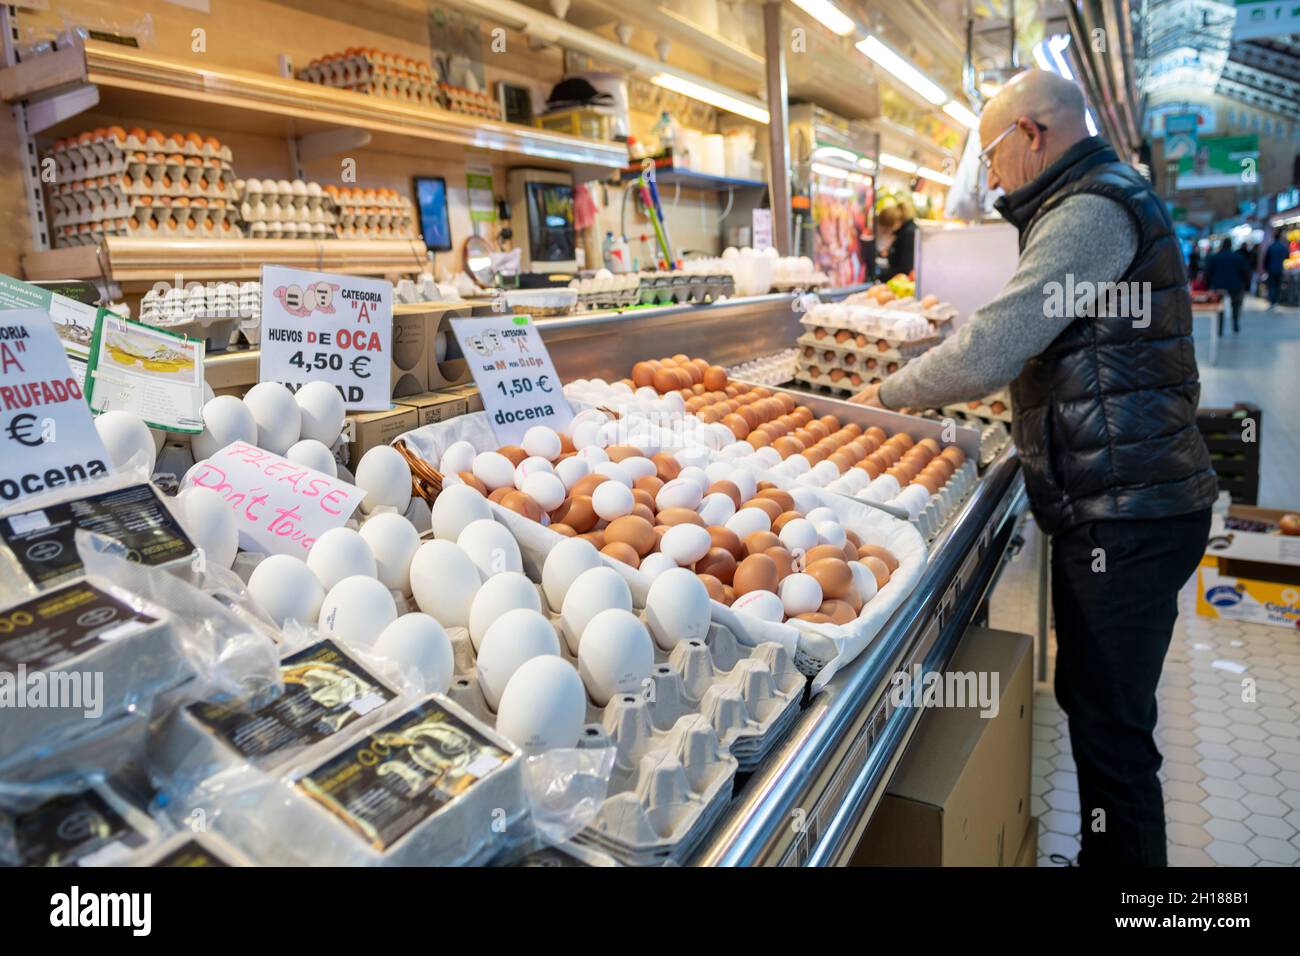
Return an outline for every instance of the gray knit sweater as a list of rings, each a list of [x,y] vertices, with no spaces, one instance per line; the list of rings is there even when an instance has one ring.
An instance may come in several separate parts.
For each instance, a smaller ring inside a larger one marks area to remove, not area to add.
[[[1048,283],[1065,283],[1067,274],[1072,274],[1075,282],[1117,282],[1134,259],[1138,237],[1127,211],[1112,199],[1084,193],[1072,197],[1041,217],[1020,256],[1016,272],[996,297],[975,312],[957,333],[883,381],[878,398],[888,408],[930,408],[982,398],[1004,387],[1019,374],[1026,361],[1044,350],[1074,319],[1070,315],[1048,317]]]

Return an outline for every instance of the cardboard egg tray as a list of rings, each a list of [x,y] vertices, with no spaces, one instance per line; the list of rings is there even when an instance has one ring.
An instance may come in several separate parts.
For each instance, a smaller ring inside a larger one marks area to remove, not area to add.
[[[233,226],[238,223],[238,212],[223,199],[190,198],[150,197],[125,197],[125,201],[119,205],[108,205],[96,207],[83,207],[75,211],[52,216],[52,222],[56,229],[65,226],[76,227],[86,224],[92,225],[125,220],[130,229],[146,229],[156,222],[161,226],[173,221],[178,226],[212,224],[218,231],[228,220]]]
[[[801,345],[810,345],[819,349],[832,348],[903,364],[919,356],[942,341],[942,337],[937,335],[916,339],[902,339],[874,334],[845,326],[827,325],[811,321],[806,315],[800,322],[806,329],[796,341]],[[849,332],[851,337],[843,341],[836,341],[836,334],[840,332]],[[819,337],[818,332],[825,333]]]
[[[975,460],[968,458],[963,464],[938,491],[930,496],[925,508],[914,518],[909,518],[927,542],[932,541],[978,484],[978,469]],[[838,479],[824,486],[824,490],[870,502],[874,501],[873,497],[863,497],[866,487],[854,493],[841,485],[837,486]],[[879,503],[895,507],[901,507],[889,500]]]
[[[828,372],[818,369],[817,375],[813,375],[810,368],[797,368],[793,377],[794,381],[812,391],[830,396],[851,396],[866,386],[882,380],[860,375],[861,383],[854,383],[852,377],[853,373],[848,373],[837,381],[832,381]]]
[[[729,297],[735,295],[735,278],[729,274],[679,273],[659,273],[642,275],[638,298],[640,304],[660,305],[711,302],[723,297]]]
[[[501,104],[489,94],[442,82],[438,82],[437,87],[438,104],[449,111],[486,119],[502,120]]]
[[[1010,425],[1013,417],[1009,395],[1004,391],[980,400],[973,409],[969,403],[956,403],[943,407],[942,412],[960,421],[989,423],[998,422],[1006,426]],[[1000,402],[1004,408],[996,413],[991,407],[994,402]]]
[[[235,181],[228,168],[222,169],[195,167],[169,167],[163,174],[146,176],[133,175],[126,170],[79,178],[61,178],[55,183],[49,184],[48,191],[51,204],[55,209],[66,208],[70,201],[105,204],[118,202],[137,197],[154,196],[222,198],[233,203],[236,198]]]
[[[396,202],[373,201],[369,198],[358,200],[354,197],[340,197],[338,201],[337,219],[340,230],[355,229],[377,229],[391,232],[399,236],[413,235],[413,208],[409,200],[400,197]]]
[[[371,95],[377,95],[435,106],[439,102],[438,89],[431,65],[403,57],[375,51],[373,55],[366,53],[333,54],[311,62],[308,66],[298,71],[296,76],[300,80]]]
[[[234,159],[230,146],[219,144],[214,147],[208,140],[199,145],[175,135],[163,138],[147,137],[143,140],[128,134],[121,140],[108,137],[93,141],[73,143],[73,137],[55,142],[49,155],[55,159],[60,180],[84,178],[120,172],[138,161],[137,154],[162,159],[173,156],[218,161],[227,171]],[[79,139],[92,134],[83,134]]]
[[[257,180],[241,181],[236,182],[239,212],[246,233],[257,238],[334,238],[338,225],[337,208],[328,194],[308,195],[304,193],[290,194],[264,192]]]
[[[243,238],[242,232],[229,220],[218,222],[205,216],[200,219],[192,220],[183,225],[177,220],[170,218],[166,221],[151,219],[142,223],[127,219],[106,220],[102,222],[63,226],[55,230],[56,244],[60,246],[91,245],[99,243],[106,237],[123,237],[156,239],[199,239],[210,240]]]

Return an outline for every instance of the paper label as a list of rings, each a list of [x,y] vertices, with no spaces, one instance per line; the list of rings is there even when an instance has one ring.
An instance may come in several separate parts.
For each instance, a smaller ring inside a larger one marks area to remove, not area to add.
[[[85,582],[66,586],[5,610],[0,616],[0,671],[16,673],[20,664],[29,672],[61,666],[81,655],[103,640],[121,637],[155,623],[156,618],[136,611],[116,598]]]
[[[69,357],[77,359],[84,365],[90,354],[90,345],[94,332],[98,311],[96,306],[81,302],[43,287],[31,284],[0,274],[0,309],[44,310],[48,312],[61,342]]]
[[[49,313],[42,310],[0,311],[0,503],[8,503],[36,493],[106,474],[112,470],[110,459],[95,427],[79,383],[75,381]]]
[[[121,841],[141,846],[145,841],[144,835],[137,832],[100,794],[92,790],[76,794],[58,796],[25,813],[17,814],[13,822],[13,836],[21,865],[46,867],[74,865],[116,845]]]
[[[187,474],[182,488],[205,487],[218,493],[236,515],[240,548],[270,554],[288,554],[304,560],[313,543],[326,531],[343,525],[359,505],[365,493],[353,485],[241,441],[230,444],[198,464]]]
[[[573,411],[563,394],[561,381],[535,325],[528,316],[518,315],[449,320],[483,400],[490,425],[499,443],[503,445],[518,445],[529,428],[542,424],[558,431],[565,429],[573,418]]]
[[[204,342],[128,320],[102,309],[98,314],[86,376],[85,388],[88,404],[95,413],[120,410],[132,413],[154,428],[198,435],[203,429],[202,407],[204,400]]]
[[[274,266],[262,267],[262,320],[260,345],[259,382],[281,382],[294,391],[310,381],[323,380],[338,388],[349,410],[386,410],[391,400],[391,376],[393,288],[390,282],[347,276],[303,271]]]

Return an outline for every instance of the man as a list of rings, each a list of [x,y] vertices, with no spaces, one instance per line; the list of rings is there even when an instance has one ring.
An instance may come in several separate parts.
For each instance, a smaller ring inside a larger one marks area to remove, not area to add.
[[[1272,311],[1276,309],[1279,303],[1281,294],[1281,286],[1284,268],[1283,264],[1289,253],[1289,244],[1283,236],[1282,228],[1276,228],[1272,240],[1264,254],[1264,271],[1267,277],[1268,297],[1269,302],[1268,311]]]
[[[983,397],[1010,382],[1016,442],[1035,519],[1052,540],[1052,588],[1057,642],[1056,695],[1067,715],[1078,776],[1082,830],[1080,865],[1165,865],[1167,861],[1159,752],[1153,740],[1158,680],[1177,614],[1176,594],[1200,561],[1206,541],[1217,482],[1195,420],[1199,389],[1186,270],[1167,210],[1148,184],[1103,141],[1087,134],[1083,97],[1075,85],[1051,73],[1030,70],[1015,77],[985,108],[979,127],[990,186],[1007,190],[996,207],[1021,232],[1019,267],[1002,291],[953,336],[854,400],[890,408],[931,407]],[[1114,315],[1102,307],[1061,308],[1059,293],[1068,273],[1076,284],[1125,282],[1134,315]]]
[[[1250,281],[1251,270],[1244,256],[1232,250],[1230,240],[1221,241],[1215,253],[1208,259],[1206,264],[1207,286],[1210,290],[1220,291],[1228,301],[1231,307],[1232,325],[1234,334],[1239,332],[1241,312],[1245,293]],[[1219,334],[1223,334],[1223,316],[1221,312],[1218,318]]]

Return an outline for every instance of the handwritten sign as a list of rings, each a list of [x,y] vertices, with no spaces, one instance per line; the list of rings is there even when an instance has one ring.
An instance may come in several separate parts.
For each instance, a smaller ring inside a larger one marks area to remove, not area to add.
[[[111,460],[96,430],[80,384],[72,372],[49,312],[43,309],[0,311],[0,503],[12,502],[32,494],[106,474],[112,470]]]
[[[136,323],[100,308],[96,321],[85,386],[87,402],[96,414],[120,409],[135,414],[153,428],[198,435],[203,429],[204,339],[192,340],[172,332]]]
[[[323,380],[337,387],[349,410],[387,410],[391,399],[391,371],[393,287],[389,282],[269,266],[262,266],[262,315],[259,380],[281,382],[294,391],[310,381]]]
[[[494,434],[501,444],[518,444],[529,427],[543,425],[562,431],[572,419],[573,412],[562,392],[562,385],[548,352],[535,326],[526,315],[451,319],[451,325],[479,390]]]
[[[365,493],[355,486],[247,443],[236,441],[198,464],[188,473],[182,486],[209,488],[221,496],[236,514],[241,548],[271,554],[286,554],[305,559],[313,543],[324,532],[343,525],[360,503]]]

